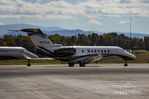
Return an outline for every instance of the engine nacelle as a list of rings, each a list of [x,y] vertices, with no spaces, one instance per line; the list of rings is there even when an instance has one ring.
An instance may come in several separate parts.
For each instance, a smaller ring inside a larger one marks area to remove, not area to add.
[[[59,49],[54,51],[54,55],[60,57],[64,57],[74,55],[76,53],[76,49],[74,48],[61,48],[63,49]]]

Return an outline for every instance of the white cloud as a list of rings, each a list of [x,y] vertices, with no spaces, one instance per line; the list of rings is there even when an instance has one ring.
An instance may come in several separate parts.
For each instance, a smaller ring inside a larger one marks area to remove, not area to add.
[[[3,12],[1,13],[0,14],[0,18],[21,18],[25,17],[26,18],[48,18],[52,19],[54,18],[65,19],[70,18],[74,15],[78,15],[83,13],[77,5],[73,5],[66,2],[62,0],[58,1],[52,1],[45,4],[41,4],[38,2],[34,3],[28,2],[26,2],[22,0],[10,0],[6,2],[5,1],[7,0],[0,0],[0,12]],[[5,16],[7,17],[4,17]]]
[[[43,1],[39,0],[36,0],[38,1],[34,3],[30,2],[26,2],[22,0],[0,0],[0,18],[36,18],[45,19],[43,18],[52,19],[67,19],[72,18],[78,16],[84,16],[90,18],[96,18],[100,16],[106,16],[110,17],[117,16],[115,17],[125,16],[129,16],[130,14],[134,16],[145,17],[149,17],[149,2],[146,2],[146,0],[91,0],[81,1],[74,4],[69,3],[63,0],[54,1],[50,1],[46,3],[43,4],[39,3]]]
[[[121,21],[118,23],[123,24],[127,23],[125,22],[127,21]]]
[[[145,3],[140,1],[141,0],[131,0],[131,2],[124,2],[129,0],[98,0],[98,1],[96,0],[92,1],[88,0],[87,2],[81,3],[80,2],[81,6],[85,6],[86,8],[85,12],[86,16],[96,17],[103,16],[129,16],[130,14],[134,16],[149,17],[149,3]]]
[[[87,23],[89,24],[102,25],[102,23],[94,19],[92,19]]]
[[[37,3],[39,3],[43,0],[36,0]]]
[[[4,23],[0,22],[0,25],[4,25]]]

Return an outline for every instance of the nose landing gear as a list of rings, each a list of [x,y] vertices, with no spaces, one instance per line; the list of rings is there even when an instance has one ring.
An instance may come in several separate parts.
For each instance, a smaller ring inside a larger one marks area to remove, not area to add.
[[[28,61],[27,66],[30,67],[31,65],[30,60],[26,60]]]
[[[124,66],[127,67],[128,65],[127,60],[125,60]]]

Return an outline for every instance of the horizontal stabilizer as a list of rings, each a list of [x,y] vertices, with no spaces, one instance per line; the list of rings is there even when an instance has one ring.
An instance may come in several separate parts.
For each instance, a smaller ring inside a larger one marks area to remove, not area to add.
[[[56,60],[53,58],[33,58],[30,60]]]
[[[17,32],[22,30],[7,30],[10,31],[14,31]]]

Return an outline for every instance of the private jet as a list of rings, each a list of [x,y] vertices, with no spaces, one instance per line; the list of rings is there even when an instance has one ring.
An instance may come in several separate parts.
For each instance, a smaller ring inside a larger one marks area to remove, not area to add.
[[[24,48],[22,47],[12,47],[0,46],[0,60],[5,60],[20,59],[24,59],[28,60],[27,66],[31,66],[30,60],[34,59],[35,57],[35,59],[40,57],[38,57],[38,56],[30,52]]]
[[[27,33],[31,39],[33,43],[37,49],[38,54],[40,54],[47,57],[54,58],[56,60],[58,60],[66,62],[69,64],[69,67],[73,67],[75,64],[79,63],[80,67],[85,67],[85,64],[87,64],[91,62],[96,62],[106,57],[113,56],[117,56],[123,59],[124,61],[124,66],[126,66],[128,65],[127,61],[132,60],[133,60],[137,57],[131,53],[128,52],[120,47],[114,46],[62,46],[62,44],[54,44],[48,39],[48,35],[43,33],[40,29],[36,28],[26,28],[28,29],[14,30],[12,31],[18,31],[27,32]]]

